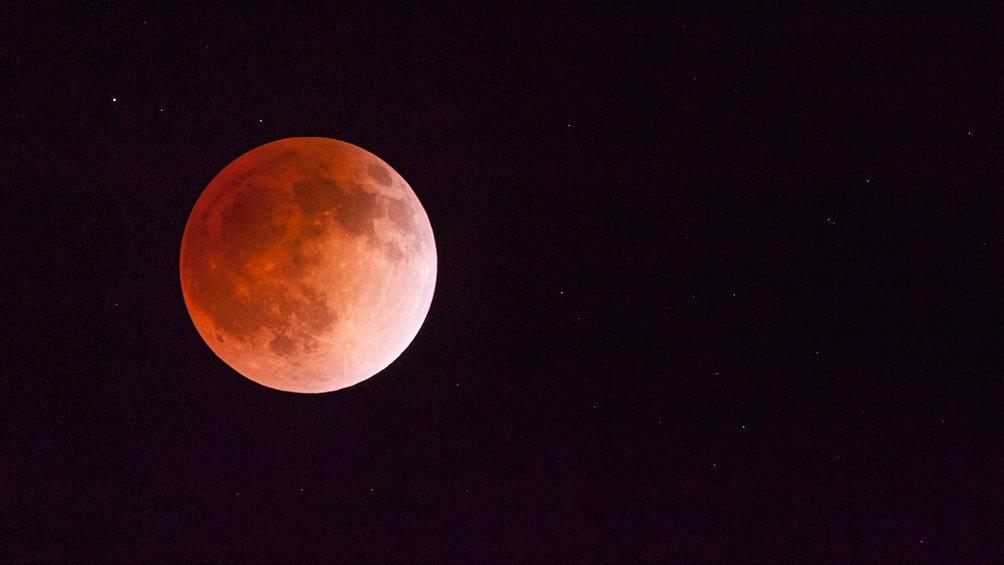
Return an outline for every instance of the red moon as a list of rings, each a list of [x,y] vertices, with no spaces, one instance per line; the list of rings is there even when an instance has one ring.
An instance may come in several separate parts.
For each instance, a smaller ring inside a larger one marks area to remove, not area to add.
[[[304,137],[278,140],[251,150],[230,163],[211,181],[197,201],[186,224],[180,251],[180,280],[185,303],[196,329],[215,354],[240,374],[266,387],[292,392],[311,393],[334,391],[366,380],[391,364],[415,338],[430,308],[437,275],[437,257],[433,233],[425,210],[407,182],[383,160],[352,144],[328,138]]]

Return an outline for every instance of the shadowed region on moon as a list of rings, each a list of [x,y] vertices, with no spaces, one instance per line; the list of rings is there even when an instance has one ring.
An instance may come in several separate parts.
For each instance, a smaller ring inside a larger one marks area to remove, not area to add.
[[[350,144],[321,138],[291,138],[257,148],[232,162],[210,183],[194,207],[182,241],[181,272],[183,294],[197,329],[215,353],[245,376],[269,387],[301,392],[320,392],[349,386],[380,371],[404,350],[418,331],[431,303],[436,271],[435,246],[426,214],[403,179],[372,155]]]
[[[213,259],[192,264],[192,294],[194,302],[211,316],[219,329],[242,341],[246,341],[250,334],[263,328],[274,330],[277,336],[273,341],[273,352],[284,355],[313,347],[311,335],[320,333],[332,326],[335,316],[327,307],[324,293],[307,285],[290,283],[302,277],[305,264],[309,262],[300,251],[273,253],[275,261],[281,262],[282,277],[261,277],[249,272],[248,266],[254,258],[262,256],[278,244],[283,243],[288,230],[287,226],[275,221],[277,212],[275,192],[262,185],[253,185],[237,191],[231,205],[219,212],[221,229]],[[294,318],[301,323],[296,328],[290,323]]]

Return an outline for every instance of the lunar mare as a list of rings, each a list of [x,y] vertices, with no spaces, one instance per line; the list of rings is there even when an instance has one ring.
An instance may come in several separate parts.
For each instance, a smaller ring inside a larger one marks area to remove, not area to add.
[[[217,356],[245,377],[268,387],[293,392],[326,392],[351,386],[383,370],[407,348],[418,332],[430,308],[437,276],[437,257],[432,229],[425,211],[410,186],[393,168],[371,153],[348,143],[326,138],[289,138],[263,145],[234,160],[213,179],[196,202],[185,229],[180,254],[180,276],[184,300],[197,331]]]

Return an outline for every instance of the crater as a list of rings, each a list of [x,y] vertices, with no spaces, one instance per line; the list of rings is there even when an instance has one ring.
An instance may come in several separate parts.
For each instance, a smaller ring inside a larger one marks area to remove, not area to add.
[[[296,343],[292,340],[284,333],[280,333],[274,338],[270,342],[269,346],[272,352],[280,356],[287,356],[295,352],[296,348]]]
[[[338,222],[345,230],[354,235],[371,235],[374,229],[373,219],[379,216],[379,196],[365,192],[361,188],[357,188],[354,195],[344,201],[336,210],[336,217]]]
[[[334,180],[318,176],[309,179],[298,181],[293,184],[293,192],[294,198],[301,209],[310,214],[320,213],[337,207],[344,197],[343,190]]]
[[[370,176],[380,184],[384,186],[392,186],[393,178],[387,169],[377,164],[370,164],[367,169]]]
[[[307,285],[300,285],[300,291],[306,299],[306,302],[301,305],[301,309],[298,314],[302,319],[303,324],[306,330],[313,333],[318,334],[326,331],[333,326],[336,318],[335,313],[330,310],[327,305],[327,297],[325,293],[317,290]]]
[[[302,237],[306,239],[313,239],[326,233],[327,229],[327,224],[330,220],[330,218],[319,216],[305,222],[301,226],[299,232]]]
[[[411,204],[402,200],[396,199],[388,198],[386,202],[387,208],[387,215],[391,222],[401,229],[410,233],[414,226],[414,217]]]
[[[383,244],[383,251],[385,255],[390,261],[395,263],[399,262],[405,258],[405,255],[399,243],[395,241],[388,241]]]
[[[321,258],[317,252],[313,250],[305,249],[302,238],[296,238],[282,243],[285,250],[284,257],[289,259],[282,264],[281,272],[288,279],[297,280],[302,276],[308,267],[316,266],[320,264]]]

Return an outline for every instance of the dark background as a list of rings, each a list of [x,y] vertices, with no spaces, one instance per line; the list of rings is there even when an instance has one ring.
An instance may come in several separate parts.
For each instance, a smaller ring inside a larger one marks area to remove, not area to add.
[[[0,462],[0,554],[4,561],[279,560],[477,562],[989,562],[1004,551],[1001,319],[1002,14],[920,8],[892,11],[665,10],[556,8],[475,12],[359,9],[66,8],[51,4],[6,14],[0,37],[0,120],[5,281]],[[261,387],[230,370],[204,345],[185,311],[178,278],[178,250],[187,216],[203,188],[230,160],[259,145],[293,135],[347,140],[382,157],[409,181],[426,208],[438,241],[439,277],[432,309],[417,339],[389,369],[349,390],[298,396]]]

